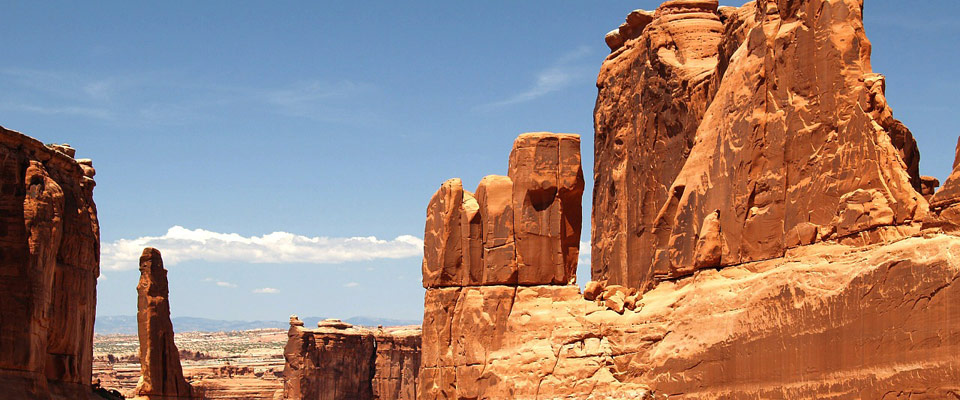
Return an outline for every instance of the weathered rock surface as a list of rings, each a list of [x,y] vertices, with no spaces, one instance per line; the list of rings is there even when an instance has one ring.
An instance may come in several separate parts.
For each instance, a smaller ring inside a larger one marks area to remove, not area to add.
[[[929,213],[924,216],[922,227],[924,231],[944,231],[954,233],[960,232],[960,140],[958,140],[955,160],[953,164],[953,171],[939,190],[936,190],[930,198]]]
[[[292,315],[288,342],[284,351],[285,361],[283,399],[323,400],[416,399],[421,352],[420,331],[412,328],[380,330],[375,332],[337,320],[321,321],[316,329],[306,329],[297,317]]]
[[[93,194],[95,173],[89,160],[82,163],[72,158],[76,151],[67,145],[45,146],[36,140],[0,126],[0,264],[0,393],[7,399],[87,399],[91,392],[93,328],[96,305],[96,282],[99,275],[99,228]]]
[[[160,252],[153,248],[145,248],[140,258],[139,265],[141,276],[137,287],[138,297],[138,331],[140,346],[139,351],[141,367],[141,376],[135,391],[136,398],[150,400],[169,400],[198,398],[184,377],[177,347],[174,341],[174,331],[170,316],[169,291],[167,276],[167,271],[164,267]]]
[[[575,283],[582,222],[582,200],[584,181],[580,155],[580,139],[578,135],[539,132],[522,134],[515,140],[509,163],[508,174],[513,183],[514,229],[518,270],[518,283],[522,285],[565,284]]]
[[[383,400],[416,400],[417,387],[420,369],[421,353],[421,329],[380,329],[375,333],[376,347],[375,373],[373,380],[373,398]]]
[[[642,297],[635,311],[616,312],[582,298],[575,286],[442,288],[428,291],[426,305],[424,338],[423,399],[446,398],[641,398],[646,394],[683,398],[886,398],[951,398],[960,392],[960,238],[938,234],[928,238],[918,237],[880,246],[859,247],[822,243],[789,251],[785,258],[699,272],[696,276],[662,284]]]
[[[916,231],[915,221],[925,213],[915,140],[903,124],[894,119],[884,97],[884,78],[871,70],[870,45],[863,31],[861,0],[752,1],[739,8],[718,8],[715,0],[673,0],[663,3],[635,39],[628,39],[608,56],[598,78],[599,92],[595,112],[595,175],[592,242],[592,279],[648,290],[658,280],[689,275],[699,268],[712,268],[780,257],[791,247],[826,240],[851,240],[870,244],[895,239]]]
[[[373,332],[335,320],[321,321],[316,329],[306,329],[296,316],[292,316],[288,342],[284,351],[285,362],[283,399],[323,400],[372,399],[375,355],[375,338]]]
[[[475,196],[463,191],[459,179],[446,181],[431,200],[425,229],[424,284],[426,291],[420,382],[417,387],[419,398],[486,398],[483,388],[496,382],[458,387],[458,383],[481,379],[488,349],[500,348],[504,328],[518,288],[574,284],[579,251],[584,181],[580,164],[579,137],[575,135],[544,133],[521,134],[515,142],[510,156],[508,177],[488,176],[481,181]],[[461,237],[467,237],[467,224],[456,226],[445,222],[458,212],[471,221],[479,214],[479,236],[474,231],[462,243],[474,242],[479,237],[483,251],[479,262],[483,266],[479,278],[461,261],[456,271],[436,272],[458,264],[447,260],[471,258],[466,243],[459,248],[449,245],[453,230],[459,229]],[[460,276],[459,285],[438,285],[436,276]],[[478,207],[468,206],[475,197]],[[459,307],[469,303],[469,309]]]
[[[460,179],[452,179],[442,184],[429,203],[424,237],[423,284],[425,288],[455,287],[483,285],[524,285],[565,284],[575,282],[582,222],[582,198],[584,182],[580,159],[580,141],[577,135],[540,132],[522,134],[516,140],[510,156],[508,176],[487,176],[480,183],[475,195],[464,190]]]

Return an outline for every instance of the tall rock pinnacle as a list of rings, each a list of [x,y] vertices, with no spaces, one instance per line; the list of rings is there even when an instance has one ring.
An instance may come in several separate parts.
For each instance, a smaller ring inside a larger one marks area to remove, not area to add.
[[[141,256],[139,267],[141,275],[137,288],[138,294],[138,328],[140,347],[140,355],[142,375],[135,392],[138,399],[191,399],[198,398],[184,378],[177,348],[174,342],[174,334],[170,316],[169,295],[167,272],[164,268],[160,252],[153,248],[145,248]]]

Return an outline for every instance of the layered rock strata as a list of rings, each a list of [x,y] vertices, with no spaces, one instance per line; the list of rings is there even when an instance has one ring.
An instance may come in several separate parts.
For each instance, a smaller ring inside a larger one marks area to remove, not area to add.
[[[93,196],[95,171],[90,160],[74,160],[75,150],[67,145],[45,145],[34,139],[0,127],[0,272],[0,392],[6,398],[41,399],[86,399],[91,391],[93,330],[96,305],[96,284],[99,273],[99,228]]]
[[[420,363],[420,331],[416,329],[384,330],[373,331],[334,319],[319,322],[317,329],[307,329],[296,316],[292,316],[290,322],[289,339],[284,351],[285,364],[283,398],[303,400],[363,400],[374,399],[393,400],[397,399],[410,400],[415,399]]]
[[[137,287],[138,297],[138,316],[139,352],[141,368],[141,376],[134,393],[137,399],[157,400],[195,399],[199,398],[184,377],[177,347],[174,341],[174,332],[170,316],[169,291],[167,276],[167,271],[163,266],[161,254],[156,248],[145,248],[140,258],[139,265],[141,276]]]
[[[827,240],[852,240],[873,244],[912,233],[927,204],[921,191],[916,144],[908,129],[894,118],[884,96],[884,77],[873,73],[870,62],[870,44],[863,31],[861,0],[752,1],[739,8],[722,7],[712,0],[670,0],[651,13],[638,13],[617,31],[622,40],[606,40],[613,50],[601,66],[595,115],[595,176],[592,242],[592,279],[647,290],[657,281],[689,275],[694,271],[782,257],[788,249]]]
[[[481,398],[485,391],[475,383],[484,371],[488,350],[500,348],[516,293],[521,288],[560,287],[576,291],[575,280],[578,257],[582,214],[583,174],[580,164],[579,136],[566,134],[529,133],[518,136],[510,156],[508,177],[488,176],[481,181],[475,195],[464,190],[459,179],[448,180],[435,194],[428,205],[423,269],[426,292],[423,332],[423,351],[418,398]]]

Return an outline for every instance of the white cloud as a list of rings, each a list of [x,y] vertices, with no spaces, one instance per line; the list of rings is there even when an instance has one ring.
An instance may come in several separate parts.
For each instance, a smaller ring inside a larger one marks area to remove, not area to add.
[[[591,246],[591,242],[587,241],[581,241],[580,244],[579,255],[578,262],[582,265],[590,265],[591,261],[591,252],[592,248]]]
[[[584,78],[592,73],[592,69],[574,64],[591,53],[590,47],[582,46],[563,55],[552,65],[536,74],[536,80],[530,88],[505,99],[477,107],[482,110],[487,110],[534,100],[548,94],[559,91]]]
[[[237,286],[238,285],[228,282],[223,281],[220,281],[216,282],[216,284],[217,286],[230,288],[236,288]]]
[[[343,287],[348,288],[354,288],[359,286],[359,283],[355,282],[351,282],[344,284]]]
[[[275,294],[279,292],[279,290],[275,288],[266,287],[264,288],[253,289],[252,293],[261,294]]]
[[[137,268],[139,257],[144,247],[155,247],[161,251],[166,266],[172,266],[184,261],[199,260],[214,262],[263,263],[281,264],[286,263],[329,264],[380,259],[395,259],[422,256],[423,240],[414,236],[403,235],[391,240],[385,240],[374,237],[351,237],[347,238],[325,237],[310,237],[284,232],[276,232],[260,236],[245,237],[235,233],[222,233],[199,229],[189,229],[179,226],[173,226],[163,236],[148,236],[132,239],[122,239],[101,245],[101,268],[107,270],[127,270]]]

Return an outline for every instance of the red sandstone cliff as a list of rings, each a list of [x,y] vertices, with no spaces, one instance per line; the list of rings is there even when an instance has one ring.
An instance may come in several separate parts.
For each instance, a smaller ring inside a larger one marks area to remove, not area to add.
[[[285,362],[283,399],[314,400],[341,400],[354,399],[361,400],[373,398],[372,380],[374,375],[375,347],[374,332],[335,320],[321,321],[316,329],[305,329],[301,321],[294,316],[290,320],[289,339],[284,351]]]
[[[420,331],[416,329],[379,329],[375,332],[334,319],[322,320],[315,329],[303,328],[303,322],[293,315],[290,320],[289,340],[284,350],[285,359],[283,399],[310,400],[415,400],[420,367]]]
[[[93,195],[95,172],[89,160],[74,160],[75,151],[67,146],[47,146],[29,137],[0,127],[0,258],[0,372],[0,394],[10,399],[86,399],[90,393],[93,329],[96,304],[96,284],[99,273],[99,229]]]
[[[674,0],[665,2],[651,17],[621,27],[616,33],[639,32],[615,47],[600,69],[595,117],[596,143],[592,264],[594,280],[647,289],[658,279],[686,276],[697,270],[782,257],[787,249],[826,240],[855,239],[867,244],[906,233],[903,229],[926,210],[926,201],[920,196],[919,157],[911,132],[893,117],[884,97],[884,79],[870,68],[870,43],[863,32],[861,0],[752,1],[740,8],[717,8],[717,1]]]
[[[485,393],[483,388],[496,382],[480,382],[488,361],[488,350],[504,346],[506,324],[518,291],[525,287],[551,285],[574,288],[579,246],[582,215],[581,202],[584,183],[580,160],[580,141],[577,135],[544,133],[526,133],[516,139],[510,157],[508,177],[488,176],[481,181],[475,195],[463,190],[460,179],[449,180],[435,193],[428,207],[424,244],[423,285],[427,289],[424,307],[422,368],[419,388],[420,398],[477,398]]]
[[[416,400],[417,389],[421,359],[421,329],[400,328],[384,330],[379,328],[375,335],[376,347],[375,374],[373,380],[373,398],[380,400]]]
[[[653,12],[637,11],[605,38],[612,51],[601,67],[595,116],[595,179],[593,217],[592,281],[584,291],[557,278],[518,284],[483,279],[489,251],[476,252],[475,238],[508,237],[511,224],[501,218],[506,202],[486,212],[481,189],[475,197],[463,191],[459,179],[446,182],[430,201],[425,232],[424,285],[426,289],[420,398],[733,398],[960,398],[960,238],[954,236],[960,223],[960,166],[938,192],[933,181],[918,176],[916,143],[886,104],[883,77],[872,72],[860,0],[754,0],[739,8],[719,8],[714,0],[670,0]],[[553,276],[554,262],[528,264],[528,276]],[[525,251],[556,255],[554,241]],[[533,167],[522,174],[538,176],[545,172]],[[494,265],[511,265],[501,254]],[[512,201],[513,211],[528,204]],[[526,178],[511,174],[513,183]]]

